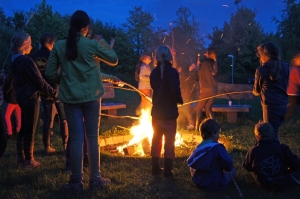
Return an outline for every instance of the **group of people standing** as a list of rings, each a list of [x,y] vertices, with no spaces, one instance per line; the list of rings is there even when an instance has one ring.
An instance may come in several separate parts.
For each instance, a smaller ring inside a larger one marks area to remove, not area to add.
[[[93,39],[87,38],[90,24],[90,17],[84,11],[78,10],[71,16],[67,38],[56,42],[55,36],[48,33],[43,34],[40,40],[41,48],[30,57],[26,57],[32,49],[30,35],[26,33],[18,33],[13,36],[11,46],[13,54],[11,62],[11,69],[16,101],[21,110],[21,124],[17,139],[17,165],[32,168],[42,165],[34,159],[34,136],[39,116],[41,98],[44,116],[43,133],[43,141],[46,153],[50,153],[55,151],[50,142],[50,124],[53,117],[52,107],[54,102],[59,114],[61,129],[62,144],[65,151],[69,150],[71,169],[70,181],[63,187],[69,191],[79,192],[83,190],[83,144],[85,138],[89,165],[89,185],[91,189],[97,189],[110,183],[110,179],[102,177],[100,170],[100,157],[98,140],[100,123],[101,98],[105,91],[101,80],[106,78],[115,83],[120,82],[118,78],[101,73],[99,60],[104,62],[111,66],[116,66],[118,62],[117,55],[110,45],[99,35]],[[138,76],[140,90],[148,97],[152,97],[152,107],[151,111],[153,131],[153,136],[151,148],[152,164],[152,175],[158,175],[163,173],[165,177],[173,176],[173,161],[175,157],[175,150],[174,145],[177,126],[178,110],[178,105],[183,104],[183,99],[180,82],[179,68],[172,51],[167,45],[157,47],[155,54],[156,67],[151,71],[149,64],[152,60],[150,56],[142,56]],[[279,145],[278,129],[286,113],[288,101],[287,85],[290,84],[289,96],[291,104],[298,103],[298,94],[294,93],[296,87],[292,87],[292,81],[288,82],[289,74],[289,66],[280,59],[278,47],[272,42],[268,42],[258,47],[258,54],[262,64],[256,71],[253,93],[260,96],[263,109],[264,124],[258,124],[255,128],[255,135],[258,141],[257,148],[266,143],[270,143],[279,150],[273,151],[265,147],[264,156],[259,163],[274,155],[280,163],[282,173],[268,174],[267,183],[278,183],[277,179],[288,174],[288,168],[295,170],[300,166],[299,159],[284,145]],[[197,116],[196,127],[203,139],[188,160],[188,165],[191,169],[192,178],[198,187],[211,190],[218,190],[226,188],[231,178],[235,173],[231,158],[222,144],[217,143],[222,128],[216,121],[211,108],[214,98],[206,99],[217,94],[217,84],[214,76],[218,73],[217,60],[217,54],[215,48],[208,48],[206,55],[207,59],[203,61],[196,72],[200,87],[200,99],[204,99],[197,104]],[[244,163],[244,167],[255,174],[256,179],[266,180],[261,168],[256,168],[255,156],[258,156],[253,147],[248,153]],[[164,137],[164,168],[160,168],[160,159]],[[204,106],[208,118],[200,123],[200,114]],[[3,73],[0,73],[0,87],[4,82]],[[192,65],[189,71],[195,74],[196,65]],[[142,107],[146,107],[147,101],[142,103]],[[288,151],[283,155],[279,155],[283,151]]]

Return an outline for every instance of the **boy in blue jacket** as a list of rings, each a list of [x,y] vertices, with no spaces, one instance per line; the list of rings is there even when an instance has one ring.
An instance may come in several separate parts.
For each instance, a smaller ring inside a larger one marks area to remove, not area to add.
[[[292,152],[288,146],[284,144],[280,144],[276,138],[273,127],[270,123],[262,122],[256,124],[254,131],[257,142],[254,146],[249,149],[247,153],[244,161],[243,166],[247,171],[251,172],[255,180],[259,187],[265,188],[272,191],[282,191],[286,189],[292,183],[291,172],[296,171],[300,166],[300,159],[294,154]]]
[[[196,148],[188,159],[188,165],[190,168],[191,173],[193,182],[200,188],[212,191],[221,190],[226,189],[228,185],[231,180],[231,175],[235,175],[235,171],[233,167],[232,159],[226,150],[223,144],[218,143],[219,136],[221,129],[219,124],[215,120],[211,119],[205,119],[200,125],[200,133],[203,140]]]

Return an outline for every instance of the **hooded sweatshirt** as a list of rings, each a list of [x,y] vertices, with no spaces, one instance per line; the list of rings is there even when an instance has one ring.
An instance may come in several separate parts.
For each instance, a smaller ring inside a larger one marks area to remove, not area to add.
[[[190,168],[193,182],[199,187],[209,190],[222,190],[226,189],[229,182],[228,178],[226,178],[224,171],[232,171],[233,167],[232,158],[230,157],[223,144],[210,140],[204,140],[196,148],[188,159],[188,165]]]

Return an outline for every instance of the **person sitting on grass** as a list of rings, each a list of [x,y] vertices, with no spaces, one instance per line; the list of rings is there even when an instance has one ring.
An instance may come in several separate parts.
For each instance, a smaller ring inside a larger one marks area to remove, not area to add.
[[[274,130],[271,124],[265,122],[261,122],[257,124],[256,123],[254,131],[257,142],[254,146],[249,149],[247,153],[244,161],[243,166],[247,171],[251,172],[255,180],[259,187],[267,189],[273,191],[283,191],[292,183],[291,172],[296,171],[300,166],[300,159],[294,154],[292,152],[288,146],[284,144],[280,144],[278,140],[276,140]]]
[[[212,191],[225,190],[231,180],[231,177],[235,175],[235,171],[233,167],[232,159],[226,150],[223,144],[218,143],[219,135],[221,131],[221,127],[215,120],[211,119],[205,119],[200,125],[200,133],[203,140],[196,148],[188,159],[187,161],[192,176],[192,180],[197,186],[199,188]]]

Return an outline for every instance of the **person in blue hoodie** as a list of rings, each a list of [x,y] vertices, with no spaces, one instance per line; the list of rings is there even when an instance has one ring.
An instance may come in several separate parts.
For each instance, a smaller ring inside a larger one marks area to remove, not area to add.
[[[191,172],[192,180],[197,186],[199,188],[212,191],[223,190],[227,189],[228,184],[231,180],[231,177],[235,175],[235,171],[233,167],[232,159],[226,150],[223,144],[218,143],[219,135],[221,131],[221,127],[215,120],[206,118],[200,125],[200,133],[203,140],[196,148],[188,159],[187,162]]]

